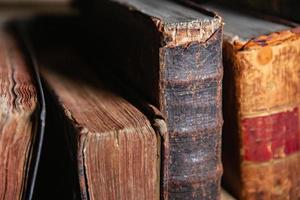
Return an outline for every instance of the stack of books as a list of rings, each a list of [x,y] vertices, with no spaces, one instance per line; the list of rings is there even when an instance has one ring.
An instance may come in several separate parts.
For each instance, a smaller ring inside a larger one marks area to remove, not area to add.
[[[112,0],[100,1],[94,0],[73,2],[64,0],[0,1],[0,9],[11,8],[11,12],[3,12],[0,17],[0,102],[1,110],[0,127],[0,199],[125,199],[132,200],[185,199],[189,200],[272,199],[300,199],[300,153],[300,119],[299,115],[300,91],[300,29],[297,23],[300,17],[288,1],[275,2],[269,7],[254,3],[221,0],[217,1],[177,0]],[[64,12],[54,12],[57,7]]]

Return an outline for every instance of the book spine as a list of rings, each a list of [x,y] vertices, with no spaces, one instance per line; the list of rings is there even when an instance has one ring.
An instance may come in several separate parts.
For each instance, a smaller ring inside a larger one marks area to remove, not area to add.
[[[299,87],[300,79],[298,75],[299,71],[300,40],[299,33],[291,31],[283,31],[278,33],[274,33],[267,36],[262,36],[249,42],[241,48],[233,52],[233,66],[226,65],[224,69],[233,67],[231,78],[234,78],[237,111],[238,135],[240,147],[235,151],[240,152],[240,179],[242,187],[239,195],[244,199],[262,198],[263,199],[282,199],[286,198],[295,199],[299,198],[299,181],[294,177],[299,177],[298,167],[299,159],[300,140],[299,129]],[[228,49],[225,48],[225,56],[231,53],[227,54]],[[223,136],[227,137],[228,128]],[[227,93],[232,94],[232,91],[224,91]]]
[[[160,86],[162,93],[161,99],[162,105],[162,111],[166,118],[167,125],[169,136],[169,150],[167,166],[164,167],[168,172],[164,174],[163,183],[163,195],[164,199],[220,199],[220,180],[222,172],[221,155],[221,128],[223,123],[221,109],[221,94],[223,70],[222,63],[222,28],[220,28],[204,43],[195,42],[185,45],[180,45],[173,47],[164,47],[160,48],[160,54],[162,69]]]

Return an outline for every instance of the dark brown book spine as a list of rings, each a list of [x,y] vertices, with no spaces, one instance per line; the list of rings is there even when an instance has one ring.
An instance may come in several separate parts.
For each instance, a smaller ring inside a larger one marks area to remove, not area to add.
[[[165,113],[169,134],[169,146],[170,152],[167,165],[168,173],[164,178],[164,196],[168,199],[215,199],[219,198],[220,183],[220,177],[222,173],[222,168],[220,160],[220,146],[222,121],[221,108],[221,91],[223,71],[221,61],[221,42],[222,30],[218,29],[205,43],[193,43],[188,46],[169,47],[165,48],[161,52],[164,68],[162,80],[162,91],[163,113]]]

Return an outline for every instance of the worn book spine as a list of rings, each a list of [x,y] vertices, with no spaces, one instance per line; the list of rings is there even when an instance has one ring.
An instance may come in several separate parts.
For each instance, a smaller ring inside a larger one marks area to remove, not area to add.
[[[300,34],[299,29],[293,29],[260,36],[247,42],[240,41],[225,37],[224,42],[224,66],[225,70],[224,91],[224,115],[227,120],[224,127],[224,146],[229,147],[224,150],[224,180],[235,194],[243,199],[298,199],[300,195],[299,167],[300,157],[299,105],[300,101],[299,91],[300,81],[299,75],[300,65]]]
[[[179,13],[183,22],[169,23],[162,18],[163,14],[155,16],[147,15],[147,10],[150,10],[148,1],[142,1],[135,5],[135,1],[122,2],[112,1],[106,5],[93,6],[95,15],[91,19],[102,19],[107,29],[111,38],[107,49],[111,48],[112,54],[116,56],[121,64],[115,65],[115,72],[124,80],[135,88],[160,110],[167,125],[167,133],[163,135],[162,170],[162,181],[161,198],[166,199],[218,199],[220,195],[220,179],[222,174],[221,155],[221,129],[222,125],[221,102],[221,89],[223,72],[221,51],[222,45],[222,19],[210,13],[212,20],[197,20],[190,22],[184,17],[184,7],[173,3],[165,7],[165,0],[158,3],[154,0],[153,4],[162,4],[150,9],[155,13],[163,12],[167,13],[180,6]],[[95,37],[107,37],[104,29]],[[117,18],[109,17],[112,13],[119,13]],[[139,10],[138,5],[143,4],[143,10]]]
[[[167,163],[168,173],[164,178],[164,197],[167,199],[215,199],[219,198],[220,183],[220,177],[222,173],[222,168],[220,160],[220,146],[222,124],[221,105],[222,66],[221,59],[221,45],[222,29],[220,28],[204,43],[192,43],[188,45],[169,46],[160,48],[161,67],[163,66],[160,83],[161,85],[161,109],[166,118],[169,136],[169,158],[164,158],[170,162]],[[190,31],[188,29],[181,32]]]

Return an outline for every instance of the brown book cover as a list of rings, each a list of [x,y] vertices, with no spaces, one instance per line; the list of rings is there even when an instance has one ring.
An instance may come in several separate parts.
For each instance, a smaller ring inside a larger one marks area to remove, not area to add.
[[[299,149],[300,145],[299,128],[299,89],[300,81],[299,77],[300,63],[300,35],[299,28],[277,22],[268,21],[233,10],[223,6],[208,3],[200,5],[202,8],[213,9],[223,17],[225,22],[223,51],[224,61],[224,87],[223,106],[224,118],[223,149],[224,183],[238,197],[242,199],[296,199],[300,198],[299,161]]]
[[[85,13],[90,24],[88,30],[95,33],[89,40],[94,46],[105,47],[114,57],[110,62],[115,64],[111,66],[119,77],[127,83],[131,85],[160,110],[167,124],[167,133],[164,137],[163,150],[162,199],[216,199],[220,197],[220,180],[222,172],[220,144],[221,140],[222,117],[221,110],[221,86],[223,71],[221,59],[222,25],[222,19],[210,12],[199,12],[170,1],[162,0],[111,0],[109,1],[95,1],[88,6]]]

